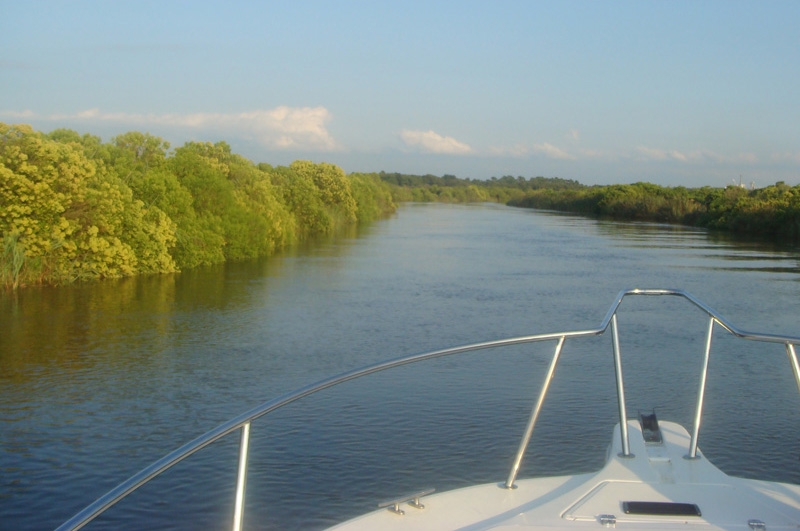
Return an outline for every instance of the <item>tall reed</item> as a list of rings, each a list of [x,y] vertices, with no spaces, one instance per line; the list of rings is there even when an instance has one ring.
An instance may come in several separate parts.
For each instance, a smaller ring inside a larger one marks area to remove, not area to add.
[[[0,275],[3,285],[8,289],[15,289],[19,286],[20,280],[20,274],[25,261],[25,252],[24,245],[19,242],[19,233],[13,232],[5,235],[3,239],[3,252],[0,258]]]

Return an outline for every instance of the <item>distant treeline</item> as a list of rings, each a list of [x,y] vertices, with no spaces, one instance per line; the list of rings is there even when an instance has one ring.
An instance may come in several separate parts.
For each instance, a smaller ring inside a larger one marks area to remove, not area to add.
[[[381,172],[380,177],[384,181],[403,188],[402,192],[395,191],[394,196],[400,200],[429,201],[499,201],[513,206],[570,212],[599,218],[647,221],[681,224],[735,232],[766,238],[800,239],[800,186],[791,187],[782,182],[761,189],[749,190],[739,186],[690,188],[680,187],[664,187],[648,183],[600,186],[587,186],[572,180],[540,177],[530,178],[506,176],[483,181],[458,178],[449,174],[442,177],[389,174]]]
[[[450,202],[468,202],[491,201],[506,203],[523,198],[527,192],[540,189],[559,190],[571,190],[585,187],[579,182],[567,179],[538,177],[530,178],[506,176],[499,178],[493,177],[489,180],[461,179],[453,175],[445,175],[441,177],[433,175],[414,175],[381,172],[377,174],[381,180],[392,185],[394,198],[400,202],[410,201],[423,202],[431,201]]]
[[[663,187],[647,183],[588,187],[576,181],[558,178],[506,176],[484,180],[380,172],[346,174],[336,165],[297,160],[287,167],[256,164],[232,152],[228,143],[189,142],[174,150],[161,138],[133,131],[104,142],[98,137],[61,128],[46,135],[23,125],[0,124],[0,283],[9,288],[33,284],[59,284],[82,280],[168,272],[227,261],[267,256],[294,243],[333,233],[343,227],[374,220],[394,212],[399,201],[474,202],[494,201],[522,207],[557,210],[620,220],[641,220],[685,224],[773,238],[800,238],[800,186],[791,187],[781,182],[763,189]]]
[[[508,203],[515,206],[566,211],[615,220],[639,220],[681,224],[728,231],[768,238],[800,239],[800,186],[791,187],[782,182],[767,187],[751,190],[736,186],[721,188],[703,187],[699,188],[663,187],[647,183],[587,187],[576,190],[536,190]]]
[[[44,135],[25,125],[0,125],[0,232],[3,246],[0,250],[0,282],[7,287],[35,284],[59,284],[86,279],[110,278],[146,273],[166,273],[196,266],[268,255],[295,242],[336,231],[339,227],[369,221],[395,211],[391,187],[376,175],[350,174],[331,164],[296,161],[286,168],[257,164],[233,153],[227,143],[188,143],[170,152],[168,142],[148,134],[129,132],[104,143],[98,137],[62,129]]]

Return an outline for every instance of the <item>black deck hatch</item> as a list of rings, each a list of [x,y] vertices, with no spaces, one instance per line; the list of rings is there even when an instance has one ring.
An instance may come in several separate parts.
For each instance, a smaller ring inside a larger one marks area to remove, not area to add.
[[[624,501],[622,504],[623,511],[627,514],[646,515],[673,516],[701,516],[701,512],[699,508],[696,504],[687,503],[665,502],[637,501]]]

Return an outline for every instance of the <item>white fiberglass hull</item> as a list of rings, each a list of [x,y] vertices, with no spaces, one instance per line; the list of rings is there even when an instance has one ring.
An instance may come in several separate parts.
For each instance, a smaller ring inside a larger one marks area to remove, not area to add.
[[[697,459],[685,459],[691,438],[682,426],[669,422],[659,423],[664,440],[661,444],[645,443],[639,421],[628,421],[632,457],[621,457],[619,425],[615,428],[606,466],[595,474],[517,480],[515,489],[506,489],[500,484],[481,485],[425,496],[420,500],[425,508],[417,509],[406,503],[402,503],[403,516],[384,508],[333,527],[338,530],[460,529],[464,530],[538,528],[547,529],[613,527],[627,529],[800,529],[800,486],[738,478],[726,475],[699,453]],[[640,507],[626,514],[624,502],[661,502]],[[696,506],[700,514],[662,514],[669,511],[682,512],[688,506]]]
[[[551,341],[556,343],[551,361],[505,484],[488,484],[430,495],[430,489],[388,502],[393,511],[384,508],[336,526],[335,530],[456,529],[466,530],[537,528],[548,529],[614,527],[630,529],[663,529],[800,530],[800,486],[729,477],[707,461],[697,448],[711,348],[716,328],[741,340],[784,346],[794,379],[800,390],[800,364],[796,350],[800,337],[751,332],[736,327],[702,302],[680,289],[633,289],[620,291],[598,328],[529,335],[477,343],[388,360],[325,379],[269,401],[234,418],[172,452],[115,487],[60,526],[58,531],[77,531],[132,492],[186,458],[234,431],[241,433],[232,529],[242,530],[251,422],[295,401],[337,385],[378,372],[428,360],[494,348]],[[595,338],[611,331],[618,408],[623,424],[616,427],[604,468],[595,474],[515,480],[566,340]],[[632,296],[683,298],[708,318],[692,437],[678,424],[666,422],[659,425],[655,415],[642,414],[639,420],[627,421],[617,315],[624,298]]]

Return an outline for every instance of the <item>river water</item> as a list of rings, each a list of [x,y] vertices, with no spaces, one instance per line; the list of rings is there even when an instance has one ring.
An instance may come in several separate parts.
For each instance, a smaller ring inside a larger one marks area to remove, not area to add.
[[[264,260],[189,271],[174,275],[0,294],[0,529],[51,529],[133,473],[187,441],[263,401],[332,374],[392,357],[503,337],[597,327],[618,291],[628,287],[684,288],[746,330],[800,335],[800,250],[734,241],[699,230],[654,224],[606,222],[497,205],[404,205],[395,216],[353,233]],[[429,487],[445,490],[473,483],[504,480],[554,346],[550,343],[439,359],[350,382],[290,406],[253,424],[245,529],[316,529],[371,509],[386,497]],[[717,465],[730,474],[800,483],[800,401],[783,348],[746,344],[715,334],[700,449]],[[600,468],[615,419],[615,389],[609,337],[568,343],[520,475],[586,472]],[[641,298],[624,302],[620,322],[629,415],[655,408],[660,417],[691,426],[706,320],[698,311],[674,298]],[[231,515],[238,437],[228,437],[185,461],[98,519],[89,529],[186,529],[226,527]]]

